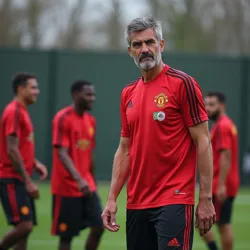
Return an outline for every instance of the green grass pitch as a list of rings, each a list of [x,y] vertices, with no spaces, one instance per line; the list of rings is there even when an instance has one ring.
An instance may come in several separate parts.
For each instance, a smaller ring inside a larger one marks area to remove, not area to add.
[[[37,203],[37,209],[39,226],[34,229],[30,238],[28,250],[40,250],[49,249],[47,250],[57,249],[57,245],[58,241],[57,237],[53,237],[50,235],[51,221],[51,201],[50,188],[48,184],[39,184],[41,196]],[[235,250],[243,250],[250,249],[250,189],[241,189],[238,197],[235,202],[233,220],[233,226],[235,234]],[[105,230],[99,249],[102,250],[126,250],[125,239],[125,211],[126,197],[125,190],[123,190],[118,200],[118,207],[117,220],[121,227],[119,233],[111,233]],[[73,243],[73,250],[82,249],[87,236],[87,230],[81,233],[81,235],[76,238]],[[108,184],[99,184],[99,193],[101,197],[103,205],[105,204],[108,192],[109,186]],[[1,207],[0,210],[0,236],[2,237],[4,233],[8,230],[7,224]],[[207,250],[203,243],[196,231],[195,233],[193,250]],[[215,226],[214,231],[217,231]],[[72,206],[72,212],[74,209]]]

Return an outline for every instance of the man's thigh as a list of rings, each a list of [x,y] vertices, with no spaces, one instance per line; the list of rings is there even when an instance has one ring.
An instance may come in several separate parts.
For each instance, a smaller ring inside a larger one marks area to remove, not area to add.
[[[81,229],[82,213],[82,197],[66,197],[58,195],[53,195],[52,200],[53,205],[52,208],[52,227],[51,234],[66,238],[71,238],[78,235]]]
[[[158,247],[156,231],[152,223],[151,224],[148,218],[148,210],[146,209],[144,210],[127,210],[126,227],[126,232],[127,250],[158,250]]]
[[[30,198],[26,190],[24,185],[21,181],[12,179],[1,179],[0,182],[0,196],[2,205],[9,225],[16,225],[23,221],[32,221],[35,226],[37,222],[36,217],[35,204],[33,199]]]
[[[82,208],[83,208],[82,212],[82,216],[81,229],[84,229],[88,227],[103,227],[103,222],[101,217],[102,211],[101,202],[99,197],[97,193],[95,192],[94,192],[90,195],[92,196],[84,197],[82,199]]]
[[[158,241],[158,250],[184,250],[182,249],[188,250],[192,250],[193,238],[193,214],[194,209],[192,205],[169,205],[158,208],[152,209],[150,211],[150,221],[153,223],[156,230]]]

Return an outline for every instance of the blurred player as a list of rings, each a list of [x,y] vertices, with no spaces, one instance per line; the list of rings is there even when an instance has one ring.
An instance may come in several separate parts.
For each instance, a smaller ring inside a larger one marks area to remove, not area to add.
[[[20,73],[15,76],[12,83],[13,90],[15,97],[5,108],[2,115],[0,127],[0,196],[3,208],[9,224],[15,226],[12,230],[5,234],[0,242],[0,250],[5,250],[11,247],[15,250],[23,250],[27,249],[27,239],[33,227],[37,223],[36,218],[36,214],[34,200],[39,197],[39,192],[37,186],[31,181],[31,176],[34,168],[41,176],[41,181],[47,177],[47,170],[45,166],[35,159],[34,140],[34,132],[32,123],[27,108],[30,105],[36,102],[39,91],[38,84],[35,76],[27,73]]]
[[[236,126],[230,118],[226,115],[225,98],[224,94],[217,92],[211,92],[206,95],[205,102],[209,117],[213,123],[211,131],[211,138],[213,150],[214,168],[213,191],[213,196],[219,230],[221,238],[222,250],[233,250],[233,234],[231,224],[231,219],[233,208],[233,203],[238,191],[240,182],[239,179],[238,152],[238,135]],[[204,238],[210,250],[218,250],[212,230],[204,236]]]
[[[91,230],[86,245],[86,250],[93,250],[97,249],[102,234],[104,229],[101,217],[102,210],[99,198],[96,192],[96,186],[94,178],[94,167],[93,163],[92,152],[95,146],[95,141],[96,123],[94,117],[86,111],[91,110],[95,97],[94,86],[89,82],[81,80],[74,82],[71,88],[71,92],[73,99],[73,104],[59,111],[54,118],[53,123],[53,158],[52,181],[53,207],[53,217],[52,234],[60,236],[60,250],[69,250],[71,247],[71,242],[73,237],[79,234],[82,229],[90,226]]]
[[[203,100],[202,93],[199,86],[194,79],[185,73],[174,69],[163,63],[161,55],[164,48],[164,41],[162,37],[162,29],[160,23],[150,18],[135,18],[128,26],[126,30],[126,36],[128,44],[128,52],[142,72],[142,77],[131,83],[123,89],[121,97],[121,114],[122,126],[120,144],[114,158],[114,164],[110,191],[107,203],[102,215],[105,227],[112,232],[118,231],[119,227],[116,223],[115,215],[117,208],[116,200],[124,184],[128,178],[127,195],[127,220],[126,229],[128,250],[136,250],[140,249],[149,250],[184,249],[188,250],[192,249],[193,233],[193,208],[195,201],[195,177],[197,160],[201,180],[199,202],[196,213],[196,225],[199,229],[201,235],[205,234],[211,227],[215,218],[214,208],[212,202],[212,178],[213,174],[212,161],[212,155],[208,127],[208,119]]]
[[[248,148],[243,157],[243,166],[242,168],[244,177],[246,184],[250,184],[250,146],[248,146]]]

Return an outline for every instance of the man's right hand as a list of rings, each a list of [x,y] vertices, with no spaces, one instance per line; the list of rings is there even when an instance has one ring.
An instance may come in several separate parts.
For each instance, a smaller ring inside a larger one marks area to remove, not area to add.
[[[89,188],[88,184],[85,180],[81,179],[78,181],[78,185],[79,189],[83,194],[84,195],[90,195],[91,193],[90,189]]]
[[[25,186],[28,193],[31,198],[35,199],[39,198],[39,191],[37,186],[30,180],[29,180],[25,182]]]
[[[216,219],[216,215],[212,200],[212,198],[208,197],[210,198],[200,198],[196,210],[196,214],[195,212],[196,218],[195,227],[199,229],[200,235],[201,236],[202,236],[208,232],[211,228],[214,223],[215,223]]]
[[[117,224],[116,223],[116,215],[115,217],[117,210],[117,205],[115,200],[111,201],[108,201],[106,206],[102,214],[103,223],[105,228],[112,232],[117,232],[119,229],[121,227]]]

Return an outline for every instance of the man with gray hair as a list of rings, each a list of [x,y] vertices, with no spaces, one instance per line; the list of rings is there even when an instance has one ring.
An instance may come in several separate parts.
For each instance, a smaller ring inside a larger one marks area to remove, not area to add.
[[[117,232],[120,226],[116,222],[115,215],[117,211],[116,200],[124,184],[128,179],[127,192],[127,219],[126,224],[127,250],[158,250],[183,249],[188,250],[192,249],[193,235],[193,212],[195,200],[195,190],[196,182],[195,177],[197,164],[200,176],[200,188],[199,201],[196,212],[196,225],[199,229],[202,236],[209,231],[215,220],[215,213],[212,201],[212,180],[213,176],[212,153],[208,127],[208,117],[206,112],[200,87],[194,79],[185,73],[174,69],[163,63],[161,55],[164,48],[161,24],[151,18],[142,17],[134,19],[127,27],[125,35],[128,43],[128,51],[143,75],[137,80],[127,85],[123,90],[121,96],[121,119],[122,125],[120,143],[114,158],[113,170],[110,190],[106,206],[102,215],[104,226],[112,232]]]

